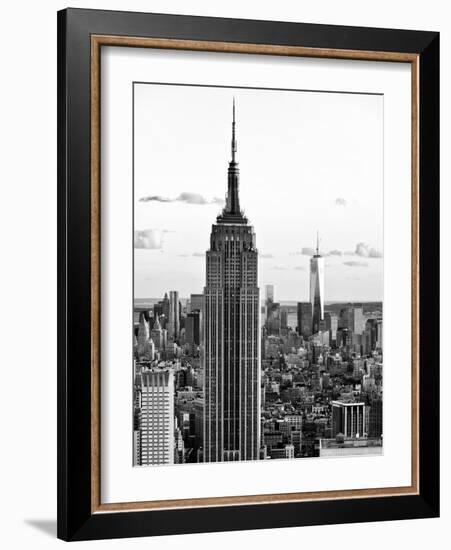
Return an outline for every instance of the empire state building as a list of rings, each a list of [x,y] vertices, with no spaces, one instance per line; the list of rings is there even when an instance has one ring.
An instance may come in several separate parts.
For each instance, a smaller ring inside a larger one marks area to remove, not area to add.
[[[206,253],[206,285],[204,290],[203,342],[204,392],[204,419],[203,458],[204,462],[255,460],[259,458],[260,439],[260,380],[259,289],[257,285],[258,257],[254,230],[240,209],[239,194],[239,169],[236,160],[237,143],[235,133],[235,101],[233,107],[231,154],[228,170],[228,187],[225,207],[212,227],[210,239],[210,248]]]

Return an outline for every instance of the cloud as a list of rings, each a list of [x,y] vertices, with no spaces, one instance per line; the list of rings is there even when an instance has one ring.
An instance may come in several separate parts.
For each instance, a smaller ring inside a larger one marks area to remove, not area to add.
[[[361,242],[356,245],[355,255],[362,257],[371,258],[381,258],[382,256],[382,252],[374,248],[371,248],[368,244]]]
[[[339,197],[335,199],[335,205],[340,206],[345,206],[347,205],[347,201],[343,198]]]
[[[138,202],[161,202],[165,203],[168,202],[172,202],[174,201],[166,197],[163,197],[159,195],[150,195],[152,196],[141,197]]]
[[[380,258],[383,256],[382,252],[375,248],[371,247],[367,244],[363,242],[359,242],[356,246],[354,251],[348,250],[343,251],[336,249],[331,250],[326,253],[322,253],[323,257],[338,256],[336,257],[347,256],[358,256],[364,258]],[[289,256],[296,256],[303,255],[312,256],[316,254],[316,250],[311,247],[304,247],[299,251],[289,252]]]
[[[266,253],[260,253],[259,256],[260,258],[265,259],[269,259],[274,258],[273,254],[268,253],[264,254]]]
[[[189,204],[201,205],[208,204],[209,201],[203,196],[197,193],[186,192],[182,192],[177,198],[176,200],[180,202],[183,202]]]
[[[154,195],[142,197],[139,200],[139,202],[153,202],[168,203],[181,202],[187,204],[197,205],[220,204],[224,204],[224,200],[218,197],[214,197],[210,200],[202,195],[197,193],[187,192],[182,192],[175,198],[164,197],[159,195]]]
[[[305,267],[303,266],[296,266],[292,269],[300,271],[305,271]]]
[[[368,267],[368,263],[366,262],[350,260],[351,261],[346,261],[342,263],[345,265],[351,267]]]
[[[301,250],[295,251],[289,253],[290,256],[297,256],[304,255],[311,256],[315,254],[316,253],[315,249],[314,249],[310,247],[303,247]]]
[[[205,257],[205,253],[197,252],[195,252],[191,255],[194,257]]]
[[[152,229],[148,229],[144,230],[134,230],[134,249],[161,249],[163,245],[163,238],[166,231],[162,230]]]

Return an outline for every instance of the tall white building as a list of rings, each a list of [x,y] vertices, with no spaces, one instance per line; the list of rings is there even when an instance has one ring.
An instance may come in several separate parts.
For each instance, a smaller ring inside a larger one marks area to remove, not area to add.
[[[170,369],[155,368],[150,370],[144,370],[141,374],[141,404],[140,427],[140,465],[174,464],[174,372]]]
[[[310,301],[312,308],[312,333],[315,334],[320,330],[320,324],[324,319],[324,258],[319,253],[319,240],[317,236],[317,242],[316,253],[310,260]]]

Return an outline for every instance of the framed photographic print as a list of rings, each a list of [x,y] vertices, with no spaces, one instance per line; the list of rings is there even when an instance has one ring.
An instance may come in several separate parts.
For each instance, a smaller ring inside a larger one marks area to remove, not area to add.
[[[58,537],[74,540],[431,517],[439,515],[438,271],[439,33],[199,17],[68,9],[58,13],[59,357],[58,384]]]

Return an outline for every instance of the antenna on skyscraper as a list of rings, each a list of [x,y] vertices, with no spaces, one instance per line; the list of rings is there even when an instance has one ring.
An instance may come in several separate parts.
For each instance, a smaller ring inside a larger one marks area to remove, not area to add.
[[[317,239],[316,250],[316,254],[319,255],[319,232],[317,229]]]
[[[233,109],[232,130],[232,139],[231,146],[232,158],[232,162],[235,162],[235,154],[237,150],[237,145],[235,133],[236,120],[235,117],[235,97],[233,97]]]

